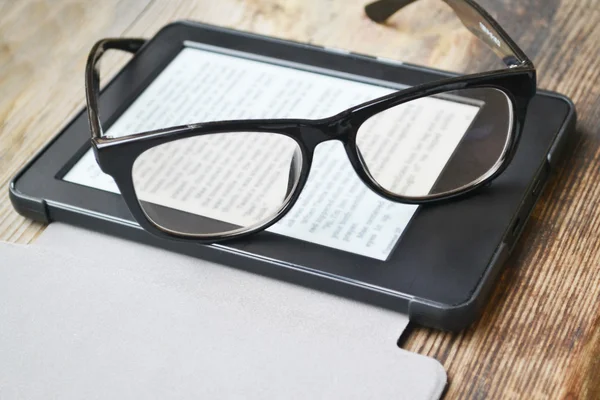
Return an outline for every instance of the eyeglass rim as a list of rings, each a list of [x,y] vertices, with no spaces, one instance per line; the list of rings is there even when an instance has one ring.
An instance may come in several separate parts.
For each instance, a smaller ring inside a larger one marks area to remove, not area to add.
[[[86,95],[88,102],[88,113],[92,138],[92,146],[100,167],[115,179],[127,204],[141,226],[150,232],[173,239],[192,240],[199,242],[213,242],[244,236],[264,230],[278,221],[286,214],[296,201],[305,184],[313,153],[305,154],[306,146],[294,136],[290,136],[300,143],[303,154],[303,175],[292,196],[276,216],[264,224],[232,234],[218,235],[187,235],[180,233],[169,233],[151,221],[141,208],[135,190],[129,191],[122,186],[122,173],[110,172],[110,166],[118,148],[122,150],[135,148],[140,149],[152,142],[152,147],[170,140],[207,133],[210,129],[218,127],[229,132],[235,130],[235,125],[246,127],[237,130],[255,130],[251,126],[255,127],[262,124],[262,128],[275,133],[286,133],[277,130],[277,126],[293,127],[329,124],[343,120],[347,117],[361,115],[369,110],[384,105],[388,108],[412,99],[467,87],[484,87],[488,82],[496,80],[509,80],[513,78],[527,76],[527,95],[513,97],[510,89],[499,87],[503,92],[508,93],[513,100],[514,106],[522,114],[522,118],[515,118],[510,134],[510,144],[501,161],[497,162],[493,171],[472,184],[467,185],[455,191],[421,197],[398,196],[387,192],[377,184],[375,180],[366,177],[365,168],[354,169],[369,188],[385,198],[399,203],[420,205],[447,201],[460,197],[476,190],[499,175],[510,162],[516,148],[522,129],[524,114],[527,104],[535,93],[535,69],[530,62],[511,68],[439,80],[411,87],[351,108],[337,115],[319,120],[304,120],[298,119],[221,121],[175,127],[131,135],[119,138],[110,138],[102,136],[101,122],[98,114],[99,76],[96,66],[99,59],[106,50],[113,49],[123,50],[135,53],[141,50],[145,43],[144,39],[109,39],[100,40],[91,50],[86,69]],[[128,153],[132,164],[143,150]],[[126,172],[131,177],[131,170]],[[513,114],[519,116],[516,110]],[[133,184],[128,185],[133,189]]]
[[[130,137],[101,139],[94,140],[94,147],[99,164],[103,170],[114,178],[130,209],[135,215],[139,223],[141,215],[146,223],[140,223],[145,229],[162,234],[170,238],[179,238],[204,242],[215,242],[243,236],[264,230],[279,221],[291,208],[297,200],[305,185],[312,162],[314,147],[308,146],[304,140],[292,132],[300,128],[310,129],[331,127],[335,124],[345,124],[354,118],[355,133],[362,123],[364,116],[347,112],[321,120],[257,120],[213,122],[192,127],[184,126],[178,130],[166,132],[162,130],[154,135],[140,134],[134,138]],[[158,145],[185,138],[222,132],[235,132],[238,131],[259,131],[286,135],[297,142],[302,152],[302,166],[299,179],[291,195],[276,214],[264,223],[222,234],[188,234],[167,229],[152,221],[141,206],[133,185],[131,173],[132,165],[140,154]],[[388,200],[406,204],[422,205],[447,201],[470,193],[494,179],[509,163],[517,144],[522,125],[524,114],[518,115],[518,107],[514,107],[512,124],[501,159],[483,176],[469,184],[455,190],[435,195],[419,197],[401,196],[382,189],[374,179],[369,179],[366,168],[354,169],[360,178],[369,188]],[[356,153],[356,140],[350,140],[351,152]],[[350,161],[355,168],[358,158],[349,154]],[[499,87],[486,85],[477,85],[472,88],[480,88]],[[505,89],[499,88],[510,98],[510,93]],[[112,170],[106,166],[113,166]]]
[[[384,192],[386,198],[402,197],[404,200],[414,202],[410,204],[426,204],[429,202],[441,201],[459,196],[485,184],[489,182],[491,177],[496,176],[496,172],[503,168],[508,158],[511,157],[511,150],[514,145],[515,139],[516,124],[514,100],[510,94],[503,90],[493,86],[480,86],[466,89],[466,90],[479,89],[490,89],[495,90],[501,93],[505,96],[510,111],[509,118],[507,125],[508,129],[501,153],[495,163],[484,174],[470,182],[453,189],[433,194],[421,196],[401,195],[395,193],[385,188],[371,174],[369,170],[368,163],[360,157],[357,157],[368,178],[377,189],[377,192]],[[356,129],[356,135],[358,136],[361,126],[370,119],[377,116],[377,113],[362,122]],[[392,106],[388,110],[408,102],[432,96],[426,96],[414,99]],[[353,139],[355,149],[354,151],[358,152],[359,147],[356,141],[357,137]],[[443,94],[449,92],[441,92],[437,94]]]

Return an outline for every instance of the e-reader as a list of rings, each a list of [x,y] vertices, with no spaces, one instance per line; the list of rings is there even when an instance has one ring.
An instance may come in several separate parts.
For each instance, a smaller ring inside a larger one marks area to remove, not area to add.
[[[18,212],[38,221],[61,221],[243,269],[407,313],[413,322],[441,329],[460,330],[475,320],[542,190],[547,179],[559,161],[567,139],[575,124],[575,109],[569,98],[540,90],[530,104],[523,136],[516,156],[506,171],[493,183],[465,199],[432,206],[417,206],[388,202],[365,187],[353,171],[339,142],[329,141],[318,146],[307,184],[294,208],[282,220],[265,231],[247,238],[207,245],[184,243],[156,238],[141,229],[130,214],[112,179],[101,172],[90,150],[87,114],[82,110],[10,183],[10,197]],[[321,118],[400,89],[449,76],[448,73],[344,51],[281,40],[193,22],[177,22],[167,26],[151,39],[101,92],[100,109],[107,135],[123,136],[137,131],[206,121],[261,118]],[[454,133],[466,129],[477,112],[477,106],[446,98],[435,101],[436,112],[454,116],[463,123],[451,127]],[[192,193],[208,204],[212,193]],[[217,204],[209,212],[223,213]],[[234,198],[243,199],[245,194],[238,192]],[[452,150],[442,148],[433,150],[448,153]]]

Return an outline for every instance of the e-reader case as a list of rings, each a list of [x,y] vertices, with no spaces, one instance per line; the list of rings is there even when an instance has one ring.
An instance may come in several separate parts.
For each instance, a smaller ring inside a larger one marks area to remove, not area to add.
[[[558,165],[570,132],[574,130],[576,117],[574,106],[568,98],[554,93],[539,91],[530,104],[524,131],[516,156],[506,171],[488,187],[465,199],[434,206],[421,206],[386,262],[265,232],[246,239],[209,245],[191,244],[157,239],[141,229],[133,219],[120,195],[65,182],[61,177],[89,148],[89,131],[86,112],[82,111],[16,175],[10,185],[10,198],[16,210],[23,215],[42,222],[61,221],[201,258],[407,313],[413,322],[438,329],[462,330],[477,318],[507,257],[520,234],[552,170]],[[271,62],[335,76],[394,87],[413,85],[450,76],[444,72],[379,59],[375,57],[282,40],[198,23],[185,21],[167,25],[137,54],[103,90],[100,101],[105,125],[109,125],[179,52],[187,40],[258,56]],[[96,248],[90,242],[90,251],[104,251]]]
[[[19,393],[19,398],[89,398],[88,392],[95,398],[175,398],[180,399],[227,398],[260,399],[282,398],[291,399],[324,398],[362,399],[369,398],[438,399],[447,383],[446,373],[438,360],[398,348],[396,342],[409,321],[406,315],[280,281],[53,221],[31,246],[0,244],[3,261],[0,265],[0,314],[3,335],[0,343],[2,386],[2,398],[14,398],[8,393]],[[111,251],[90,255],[86,250],[90,241]],[[60,364],[59,369],[44,366]]]

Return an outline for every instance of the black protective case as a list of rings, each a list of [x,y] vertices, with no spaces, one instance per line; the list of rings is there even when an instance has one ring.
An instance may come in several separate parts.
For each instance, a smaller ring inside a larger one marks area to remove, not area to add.
[[[86,112],[82,111],[16,175],[10,184],[10,198],[16,210],[23,215],[42,222],[60,221],[159,247],[407,313],[412,322],[444,330],[461,330],[476,319],[489,295],[494,282],[530,214],[552,170],[559,162],[570,132],[574,131],[576,117],[574,105],[567,97],[553,93],[540,91],[531,102],[520,147],[510,166],[492,185],[465,199],[434,206],[421,206],[387,261],[381,261],[265,232],[246,239],[210,245],[202,245],[163,240],[150,235],[137,225],[119,195],[69,183],[60,179],[89,147],[89,132]],[[185,40],[245,53],[252,59],[257,55],[263,61],[386,86],[415,85],[452,75],[447,73],[340,50],[291,42],[188,21],[173,23],[162,29],[103,90],[100,103],[105,126],[109,126],[180,50]],[[97,248],[90,242],[90,252],[111,251]]]

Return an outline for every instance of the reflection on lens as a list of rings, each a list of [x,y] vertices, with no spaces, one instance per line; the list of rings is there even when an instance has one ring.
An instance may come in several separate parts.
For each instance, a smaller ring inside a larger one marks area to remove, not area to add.
[[[512,127],[512,104],[505,93],[495,88],[478,88],[449,92],[439,95],[417,99],[388,109],[367,120],[358,130],[357,145],[360,157],[374,181],[392,194],[410,197],[420,197],[443,194],[476,182],[495,170],[504,154]]]
[[[299,146],[293,139],[279,134],[259,132],[231,132],[204,135],[178,140],[154,147],[144,152],[136,159],[132,171],[134,188],[142,209],[149,219],[160,228],[181,234],[201,236],[227,234],[255,228],[273,219],[287,202],[298,183],[302,166],[302,155]]]

